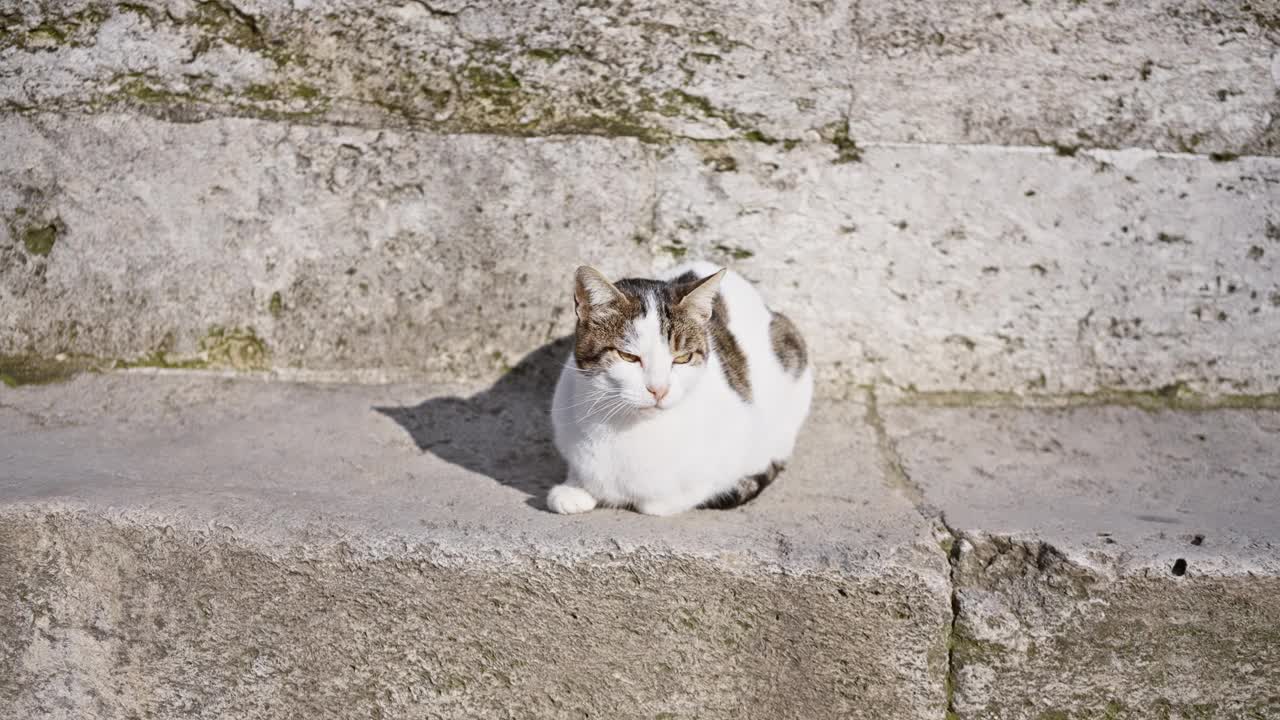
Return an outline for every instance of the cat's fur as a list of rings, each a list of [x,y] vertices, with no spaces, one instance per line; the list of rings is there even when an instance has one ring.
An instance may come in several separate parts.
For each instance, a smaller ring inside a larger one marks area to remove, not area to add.
[[[548,493],[548,508],[559,513],[582,513],[597,506],[630,507],[647,514],[668,515],[699,507],[726,509],[751,500],[775,478],[791,454],[799,430],[809,410],[814,380],[803,339],[787,317],[771,311],[755,288],[739,274],[702,262],[677,267],[659,280],[626,279],[613,284],[593,268],[578,268],[575,280],[575,304],[578,320],[574,351],[560,377],[551,407],[557,448],[570,467],[567,479]]]

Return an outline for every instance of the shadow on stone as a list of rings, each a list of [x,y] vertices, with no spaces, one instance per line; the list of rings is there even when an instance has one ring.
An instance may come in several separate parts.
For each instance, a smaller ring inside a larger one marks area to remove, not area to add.
[[[491,387],[469,398],[452,396],[433,398],[414,406],[378,407],[373,408],[396,422],[409,433],[419,448],[453,464],[487,476],[530,495],[529,504],[542,509],[546,491],[565,477],[566,467],[553,446],[551,421],[549,411],[556,381],[571,348],[572,337],[564,337],[531,352]]]

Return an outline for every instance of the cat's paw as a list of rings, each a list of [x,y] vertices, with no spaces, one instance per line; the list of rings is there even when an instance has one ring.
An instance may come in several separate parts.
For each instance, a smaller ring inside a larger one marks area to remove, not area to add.
[[[586,512],[596,508],[597,500],[587,492],[581,488],[561,483],[550,490],[547,497],[547,505],[551,511],[561,514],[576,514]]]

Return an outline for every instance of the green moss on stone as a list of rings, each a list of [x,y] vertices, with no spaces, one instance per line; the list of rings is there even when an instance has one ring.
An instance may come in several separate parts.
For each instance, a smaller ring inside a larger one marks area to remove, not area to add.
[[[151,368],[174,369],[203,369],[209,366],[208,362],[199,358],[178,358],[163,350],[157,350],[140,357],[129,360],[119,360],[114,363],[115,369]]]
[[[467,68],[464,72],[465,79],[469,82],[473,89],[482,93],[487,92],[502,94],[509,94],[521,88],[521,81],[508,70],[482,66],[474,65]]]
[[[573,55],[574,51],[561,48],[533,48],[524,51],[526,55],[533,58],[545,61],[549,63],[554,63],[566,56]]]
[[[267,367],[269,355],[265,343],[258,337],[252,328],[225,328],[214,326],[200,343],[200,347],[206,358],[209,365],[227,367],[239,370],[252,370],[263,369]]]
[[[940,548],[947,557],[950,558],[955,546],[955,539],[950,535],[944,535],[938,542]]]
[[[681,114],[711,118],[718,118],[730,123],[730,114],[714,106],[707,98],[677,89],[672,89],[665,91],[662,97],[665,103],[659,110],[664,115],[673,116]]]
[[[160,81],[140,75],[123,76],[124,80],[116,93],[109,95],[106,99],[121,99],[132,100],[147,104],[188,104],[196,99],[191,93],[172,91],[160,85]],[[115,80],[123,79],[119,77]]]
[[[45,358],[33,355],[0,355],[0,382],[11,388],[26,385],[39,385],[65,381],[85,371],[97,369],[97,363],[89,359],[80,357],[56,359]]]
[[[717,244],[715,249],[730,256],[735,260],[745,260],[754,256],[754,252],[740,247]]]
[[[127,2],[116,5],[119,12],[129,12],[149,20],[152,19],[152,10],[147,6],[135,3]]]
[[[693,119],[713,119],[721,121],[729,128],[740,133],[743,139],[773,145],[777,140],[754,128],[737,112],[719,107],[703,96],[692,94],[679,89],[669,89],[662,94],[660,103],[650,103],[648,107],[653,107],[659,113],[668,117],[676,117],[681,116]],[[646,110],[646,104],[640,103],[640,109]]]
[[[106,11],[96,6],[91,6],[77,12],[65,15],[43,17],[35,27],[23,30],[24,19],[21,14],[11,11],[0,12],[0,48],[15,46],[28,51],[51,51],[63,46],[78,47],[90,44],[100,25],[107,16]]]
[[[278,318],[283,314],[283,303],[281,293],[277,291],[272,293],[269,300],[268,309],[272,316]]]
[[[837,151],[837,156],[833,163],[838,164],[857,162],[861,162],[863,151],[849,135],[848,128],[846,122],[839,122],[833,133],[832,143]]]
[[[611,116],[584,115],[557,119],[547,122],[537,129],[541,131],[568,134],[596,135],[607,137],[633,137],[645,142],[654,143],[666,141],[670,136],[663,131],[646,125],[637,118],[620,112]]]
[[[940,407],[1061,407],[1110,405],[1135,407],[1154,412],[1169,410],[1194,411],[1226,409],[1280,409],[1280,393],[1247,394],[1206,394],[1191,390],[1185,383],[1177,382],[1149,390],[1103,389],[1087,393],[1046,394],[978,391],[919,391],[909,386],[900,402],[909,405]]]
[[[291,97],[304,100],[312,100],[318,98],[321,94],[319,90],[313,86],[300,83],[295,83],[289,87],[289,93]]]
[[[717,172],[732,172],[738,170],[738,165],[736,159],[730,155],[724,155],[720,156],[713,156],[705,159],[703,162]]]
[[[274,88],[271,86],[259,84],[252,84],[247,87],[244,92],[245,97],[253,100],[264,101],[276,100],[278,96]]]
[[[66,33],[61,29],[48,23],[44,23],[27,32],[27,44],[61,45],[66,41],[67,37]]]
[[[56,243],[58,232],[56,225],[49,225],[29,226],[24,230],[22,235],[25,248],[29,254],[39,256],[48,256]]]
[[[209,34],[229,44],[248,50],[259,51],[266,48],[266,43],[257,20],[234,6],[213,0],[207,0],[197,4],[191,20],[193,24],[202,28]]]
[[[744,139],[754,142],[757,142],[767,144],[774,144],[778,142],[775,138],[767,135],[761,131],[753,129],[747,132],[743,135]]]

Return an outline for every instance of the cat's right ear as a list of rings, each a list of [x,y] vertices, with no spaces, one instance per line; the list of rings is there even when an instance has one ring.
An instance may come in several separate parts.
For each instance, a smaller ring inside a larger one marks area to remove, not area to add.
[[[620,291],[600,272],[588,266],[580,266],[575,273],[575,287],[574,294],[576,315],[580,321],[585,320],[593,313],[598,313],[616,303],[627,303],[626,296]]]

